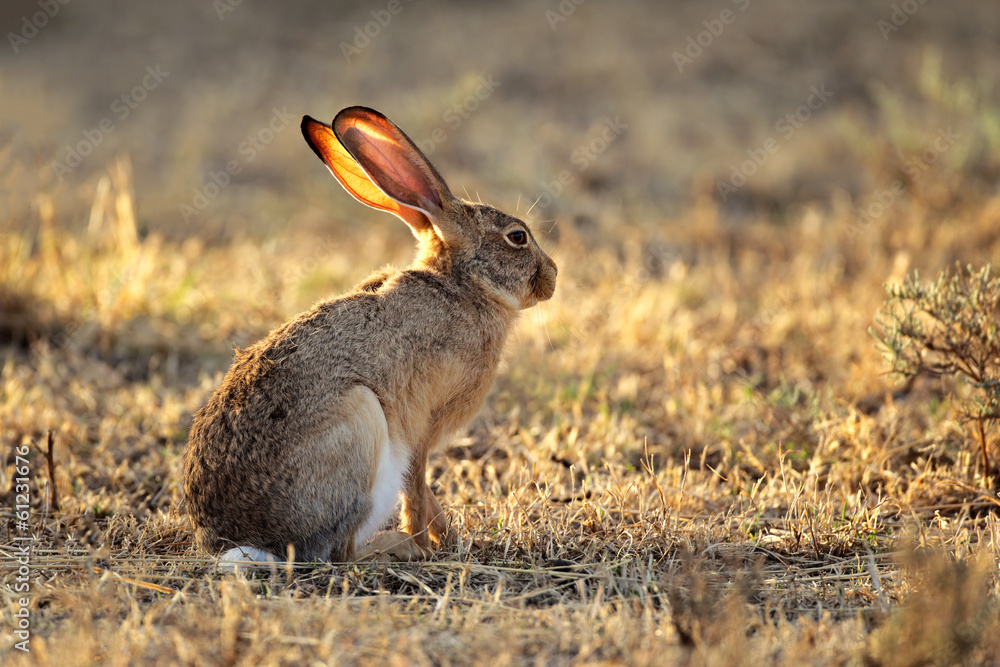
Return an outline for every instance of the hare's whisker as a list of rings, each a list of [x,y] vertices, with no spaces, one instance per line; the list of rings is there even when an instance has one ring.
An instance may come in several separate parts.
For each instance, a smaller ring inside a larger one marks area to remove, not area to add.
[[[551,351],[555,349],[551,339],[550,333],[548,329],[547,322],[547,318],[543,317],[543,307],[539,309],[539,316],[542,327],[545,333],[548,344]]]
[[[542,194],[540,194],[533,204],[529,208],[525,213],[525,216],[529,215],[531,211],[534,207],[540,200],[542,196]]]

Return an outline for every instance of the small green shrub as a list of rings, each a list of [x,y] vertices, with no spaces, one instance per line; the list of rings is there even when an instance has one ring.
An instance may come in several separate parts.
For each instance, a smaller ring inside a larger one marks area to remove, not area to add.
[[[967,399],[960,397],[955,402],[962,423],[972,425],[980,447],[985,477],[991,474],[987,426],[1000,418],[1000,287],[1000,278],[993,277],[991,264],[976,272],[970,266],[940,273],[935,281],[922,283],[916,271],[900,285],[886,285],[888,299],[876,320],[882,331],[870,330],[884,349],[893,372],[904,378],[953,376],[973,387]]]

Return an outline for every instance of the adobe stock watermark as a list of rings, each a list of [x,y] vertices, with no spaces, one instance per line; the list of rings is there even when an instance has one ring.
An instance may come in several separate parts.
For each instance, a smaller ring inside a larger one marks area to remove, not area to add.
[[[37,5],[41,10],[31,14],[23,16],[19,32],[8,32],[7,37],[15,54],[19,53],[21,47],[27,45],[29,41],[39,34],[60,11],[71,0],[38,0]]]
[[[729,180],[717,180],[716,189],[723,202],[745,185],[750,178],[781,148],[781,142],[790,140],[800,128],[812,118],[814,113],[824,106],[834,93],[826,89],[825,83],[818,87],[810,85],[810,94],[802,105],[787,113],[775,123],[774,129],[781,136],[781,141],[773,136],[766,138],[760,147],[746,149],[747,159],[738,164],[731,165]]]
[[[235,11],[236,8],[242,4],[243,0],[213,0],[212,5],[220,21],[225,21],[225,14]]]
[[[888,19],[880,18],[876,24],[884,40],[888,41],[890,36],[902,28],[909,20],[928,0],[904,0],[903,2],[892,5],[892,10]]]
[[[574,14],[578,7],[586,2],[586,0],[561,0],[555,10],[546,10],[545,17],[552,31],[555,31],[561,23],[565,22],[568,18]]]
[[[169,76],[170,72],[161,69],[161,64],[146,66],[146,74],[141,81],[128,91],[112,101],[109,109],[112,115],[103,118],[92,128],[82,130],[82,139],[75,144],[66,146],[62,160],[53,162],[53,171],[60,181],[74,170],[102,143],[105,138],[117,129],[117,124],[127,119],[138,106]]]
[[[442,120],[447,127],[438,126],[429,133],[426,139],[415,142],[419,149],[427,156],[431,156],[439,145],[447,141],[449,136],[449,132],[454,132],[479,108],[481,103],[490,97],[501,84],[490,75],[481,76],[477,79],[475,89],[468,95],[461,100],[451,105],[442,115]]]
[[[13,592],[22,595],[13,599],[14,607],[12,625],[15,639],[14,648],[24,652],[30,652],[31,617],[30,613],[31,571],[32,549],[34,541],[30,525],[30,467],[28,459],[29,446],[25,444],[14,448],[15,457],[14,476],[13,480],[15,529],[17,533],[13,538],[14,546],[12,550],[17,567],[16,575],[9,586]]]
[[[349,43],[344,41],[340,42],[340,48],[345,57],[347,63],[351,63],[352,59],[358,55],[374,41],[389,24],[393,18],[403,12],[405,8],[403,0],[389,0],[385,9],[371,10],[370,15],[374,19],[363,24],[359,24],[354,27],[354,39]],[[407,0],[407,4],[411,3],[415,0]]]
[[[227,162],[222,170],[209,170],[209,177],[200,188],[194,188],[192,199],[189,204],[179,204],[179,211],[185,223],[189,223],[194,216],[206,209],[209,205],[232,181],[232,177],[242,172],[244,166],[252,162],[292,121],[293,117],[285,108],[279,109],[275,107],[272,111],[272,115],[266,126],[251,134],[237,146],[237,153],[243,157],[242,161],[234,159]]]
[[[573,150],[570,156],[570,163],[576,167],[576,173],[582,173],[621,136],[629,126],[621,121],[619,116],[613,117],[604,117],[599,130],[594,137],[586,141]],[[563,169],[553,181],[542,182],[542,190],[537,195],[534,203],[544,208],[552,204],[561,194],[565,187],[573,183],[576,179],[575,173],[569,169]]]
[[[683,73],[685,66],[691,64],[702,55],[706,49],[710,48],[723,33],[728,25],[733,24],[739,15],[731,9],[727,8],[721,11],[717,17],[701,21],[705,29],[693,35],[688,35],[686,41],[687,47],[682,51],[675,50],[671,55],[679,73]],[[740,12],[744,12],[751,5],[751,0],[731,0],[737,7]]]
[[[952,147],[960,135],[949,127],[940,129],[924,150],[905,161],[902,166],[904,178],[894,180],[888,187],[875,193],[870,197],[867,205],[858,208],[855,212],[856,222],[848,225],[848,238],[853,241],[870,230],[907,192],[906,183],[916,183],[939,158]]]

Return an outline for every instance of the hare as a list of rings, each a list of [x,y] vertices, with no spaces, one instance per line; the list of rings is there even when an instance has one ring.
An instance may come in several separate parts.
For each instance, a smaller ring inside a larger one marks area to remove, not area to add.
[[[281,561],[291,545],[296,560],[350,561],[374,556],[406,560],[429,558],[431,542],[443,543],[449,524],[425,480],[428,453],[444,438],[463,426],[479,411],[493,382],[507,337],[519,312],[553,296],[557,266],[540,248],[525,223],[494,208],[455,197],[432,164],[396,125],[372,108],[352,107],[340,111],[329,126],[305,115],[301,127],[306,141],[348,192],[363,203],[401,218],[417,238],[417,256],[409,269],[382,269],[345,295],[319,303],[248,348],[236,351],[234,362],[214,394],[195,415],[184,458],[186,503],[200,547],[214,553],[227,549],[219,564],[232,570],[238,561]],[[400,532],[379,533],[402,497]]]

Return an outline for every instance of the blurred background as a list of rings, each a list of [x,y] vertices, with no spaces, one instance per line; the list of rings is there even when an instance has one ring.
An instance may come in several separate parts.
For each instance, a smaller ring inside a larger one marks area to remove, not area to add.
[[[523,213],[540,198],[531,215],[563,225],[672,223],[702,196],[714,200],[727,220],[765,214],[779,220],[802,202],[857,204],[888,183],[907,158],[919,153],[941,128],[952,127],[960,139],[941,161],[962,166],[963,184],[945,183],[950,191],[996,189],[999,133],[996,112],[979,113],[996,102],[1000,52],[1000,12],[988,2],[798,2],[779,0],[512,3],[413,1],[267,3],[231,0],[140,4],[108,1],[8,0],[0,10],[0,154],[3,179],[0,219],[26,226],[39,191],[50,193],[58,209],[92,203],[89,190],[120,155],[130,162],[140,235],[155,230],[175,239],[282,235],[354,225],[375,217],[344,195],[304,144],[297,126],[303,113],[328,121],[343,107],[360,103],[383,111],[425,147],[455,190]],[[719,186],[771,137],[777,146],[736,191],[720,197]],[[209,185],[234,160],[240,170],[217,192]],[[405,238],[405,229],[385,221],[377,229]],[[620,123],[610,140],[600,140],[607,123]],[[80,216],[60,216],[59,224],[80,226]],[[554,196],[564,169],[573,179]]]

